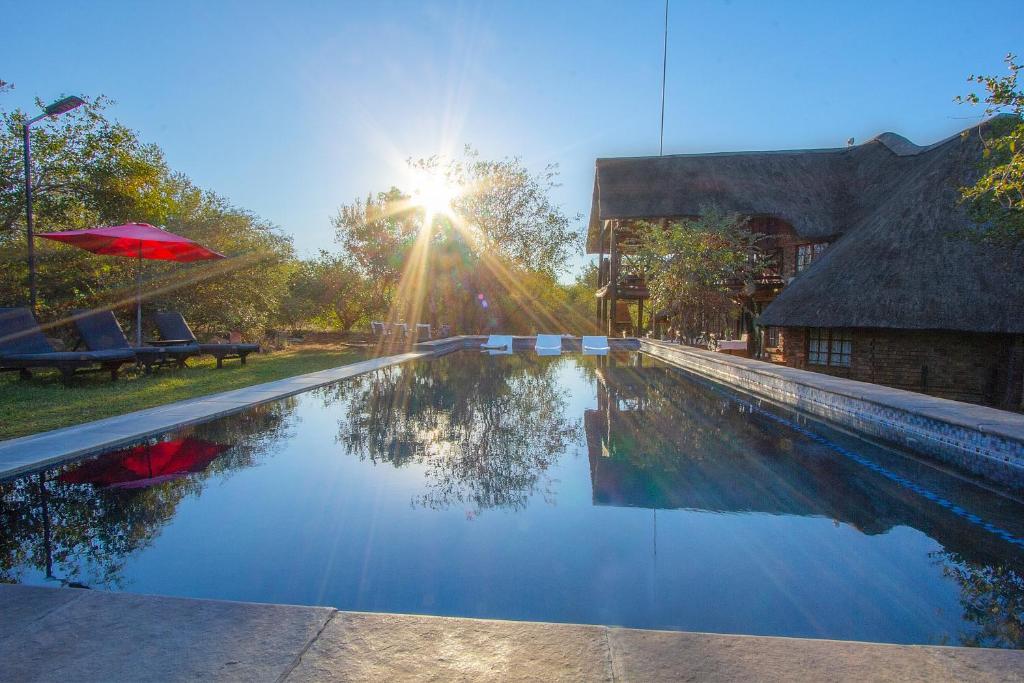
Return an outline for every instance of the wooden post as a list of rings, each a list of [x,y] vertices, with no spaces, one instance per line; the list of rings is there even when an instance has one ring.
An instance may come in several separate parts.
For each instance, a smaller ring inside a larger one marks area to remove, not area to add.
[[[599,252],[597,280],[597,290],[600,290],[604,283],[604,243],[606,224],[607,223],[603,222],[599,234]],[[599,333],[604,327],[604,298],[599,298],[597,302],[597,329]]]
[[[612,221],[610,227],[610,245],[609,282],[608,299],[610,308],[607,335],[614,336],[614,331],[617,314],[618,257],[618,252],[616,222]]]
[[[644,299],[640,298],[638,301],[638,322],[637,337],[643,337],[644,325],[643,319],[644,317]]]

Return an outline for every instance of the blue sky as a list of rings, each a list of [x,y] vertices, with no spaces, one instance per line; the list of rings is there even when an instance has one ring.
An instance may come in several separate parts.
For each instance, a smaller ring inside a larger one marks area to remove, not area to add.
[[[473,145],[486,157],[519,156],[534,169],[558,162],[563,178],[554,198],[570,216],[589,212],[594,158],[603,156],[657,154],[664,1],[602,2],[501,1],[479,2],[59,2],[0,2],[6,25],[0,77],[17,85],[2,106],[29,106],[37,95],[48,101],[62,94],[105,94],[117,101],[112,115],[164,149],[171,167],[281,226],[303,254],[334,246],[330,218],[341,204],[401,181],[403,160]],[[1020,2],[706,2],[671,0],[665,153],[842,146],[851,135],[860,142],[889,129],[926,144],[968,127],[980,112],[952,104],[970,72],[1005,73],[1001,59],[1008,50],[1024,55],[1024,33],[1020,29]]]

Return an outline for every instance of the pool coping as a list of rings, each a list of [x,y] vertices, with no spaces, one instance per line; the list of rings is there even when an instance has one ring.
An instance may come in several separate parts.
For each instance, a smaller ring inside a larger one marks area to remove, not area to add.
[[[6,678],[29,681],[198,680],[330,681],[339,680],[549,680],[626,681],[697,680],[707,681],[1022,680],[1024,651],[930,645],[907,645],[803,638],[634,629],[610,626],[344,611],[333,608],[171,597],[67,588],[0,585],[0,659]]]
[[[908,391],[656,340],[642,339],[639,347],[643,353],[726,386],[823,419],[832,424],[847,428],[859,435],[880,440],[956,467],[971,474],[1018,491],[1024,491],[1024,414],[945,399]]]

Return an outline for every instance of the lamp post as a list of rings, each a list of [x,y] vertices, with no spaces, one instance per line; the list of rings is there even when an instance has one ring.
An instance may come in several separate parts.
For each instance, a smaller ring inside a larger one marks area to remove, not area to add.
[[[47,116],[56,116],[76,108],[85,102],[78,96],[70,96],[61,99],[45,107],[43,113],[23,123],[24,153],[24,165],[26,216],[27,255],[29,271],[29,301],[31,310],[35,314],[37,298],[34,243],[32,200],[31,171],[30,126]]]

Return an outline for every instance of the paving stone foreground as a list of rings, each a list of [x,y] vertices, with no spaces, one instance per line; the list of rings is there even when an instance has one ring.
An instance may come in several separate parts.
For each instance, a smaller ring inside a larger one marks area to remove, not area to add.
[[[1014,651],[637,630],[607,627],[367,613],[340,612],[331,608],[244,603],[150,596],[73,589],[0,585],[0,681],[152,681],[205,680],[250,681],[495,681],[502,680],[573,681],[892,681],[1024,681],[1024,651]]]

